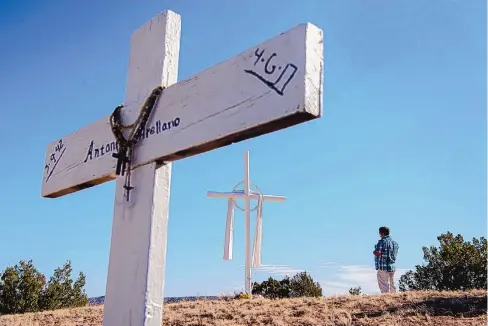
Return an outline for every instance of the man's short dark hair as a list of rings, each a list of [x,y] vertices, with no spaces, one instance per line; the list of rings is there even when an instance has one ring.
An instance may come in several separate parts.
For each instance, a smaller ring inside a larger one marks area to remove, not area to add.
[[[384,235],[387,236],[390,234],[390,231],[388,227],[384,226],[383,226],[379,228],[379,233]]]

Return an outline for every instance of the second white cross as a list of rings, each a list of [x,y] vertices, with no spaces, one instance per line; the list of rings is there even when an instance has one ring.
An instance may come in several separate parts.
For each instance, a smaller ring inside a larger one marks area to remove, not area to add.
[[[232,260],[233,237],[234,229],[234,206],[245,212],[245,217],[244,221],[245,225],[245,292],[251,294],[251,269],[261,266],[262,234],[262,206],[264,201],[283,202],[287,199],[283,196],[264,195],[256,185],[250,181],[249,164],[249,151],[245,151],[244,156],[244,180],[237,184],[231,192],[219,192],[207,191],[207,197],[214,198],[228,198],[228,207],[226,223],[224,250],[224,260]],[[250,248],[250,212],[256,210],[256,224],[252,258]],[[237,199],[243,199],[245,204],[243,209],[236,202]],[[250,200],[258,200],[257,204],[252,210],[250,207]],[[251,190],[251,183],[256,188],[257,192]],[[236,190],[243,183],[244,190]]]

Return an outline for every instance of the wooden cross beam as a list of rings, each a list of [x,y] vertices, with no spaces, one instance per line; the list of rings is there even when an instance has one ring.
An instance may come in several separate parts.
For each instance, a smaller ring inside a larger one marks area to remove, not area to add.
[[[165,87],[134,149],[132,164],[132,181],[131,202],[125,202],[124,177],[115,177],[117,159],[112,156],[118,152],[118,146],[110,128],[109,117],[105,117],[71,134],[54,141],[47,146],[41,195],[50,198],[59,197],[112,180],[117,179],[103,326],[161,326],[171,174],[171,162],[320,117],[322,113],[323,66],[323,31],[311,24],[303,24],[264,42],[183,81],[177,83],[181,22],[180,15],[166,10],[135,31],[132,38],[124,104],[121,114],[122,122],[127,125],[134,123],[144,102],[153,89],[160,85]]]

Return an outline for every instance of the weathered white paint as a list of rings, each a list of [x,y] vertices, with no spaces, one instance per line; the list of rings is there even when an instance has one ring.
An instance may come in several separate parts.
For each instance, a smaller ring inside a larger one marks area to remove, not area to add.
[[[162,310],[164,294],[164,282],[171,175],[171,164],[159,166],[155,161],[132,170],[132,184],[138,187],[131,192],[131,202],[127,204],[124,194],[124,176],[117,177],[107,283],[104,309],[103,326],[127,326],[131,325],[158,326],[162,325]],[[156,85],[171,85],[177,81],[181,23],[181,17],[174,12],[166,11],[151,20],[136,31],[132,37],[124,103],[139,102],[144,100]],[[138,111],[125,112],[124,121],[135,121]]]
[[[212,198],[225,198],[229,200],[226,224],[224,247],[224,260],[231,260],[232,258],[234,219],[233,207],[236,199],[243,199],[245,204],[244,209],[245,243],[244,247],[245,253],[245,279],[244,277],[245,291],[251,294],[251,271],[253,267],[258,267],[261,263],[262,229],[262,205],[264,201],[281,202],[287,201],[284,196],[267,195],[252,191],[250,187],[251,184],[249,166],[249,151],[244,151],[244,171],[243,190],[237,190],[230,192],[221,192],[207,191],[207,197]],[[258,200],[256,219],[256,226],[253,249],[253,253],[251,258],[250,237],[250,214],[251,210],[250,205],[251,200]]]
[[[170,87],[165,89],[148,123],[147,137],[138,143],[134,156],[134,167],[155,161],[170,162],[277,130],[320,117],[322,113],[323,66],[323,32],[314,25],[307,23],[298,26]],[[116,159],[111,156],[116,151],[114,138],[110,130],[107,116],[47,146],[44,175],[41,193],[43,197],[57,197],[114,179]],[[124,120],[138,112],[146,96],[158,82],[152,70],[159,68],[160,62],[144,63],[139,69],[131,66],[129,70],[134,72],[129,83],[142,87],[128,87],[123,115]],[[132,49],[147,41],[143,36],[132,40]],[[144,54],[149,61],[155,58],[155,54],[145,49]],[[148,39],[153,33],[148,29]]]

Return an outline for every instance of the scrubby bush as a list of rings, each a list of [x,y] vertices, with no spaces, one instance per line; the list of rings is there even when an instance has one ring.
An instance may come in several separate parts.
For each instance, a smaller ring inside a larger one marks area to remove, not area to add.
[[[314,282],[311,276],[305,272],[302,272],[295,275],[290,281],[290,297],[322,297],[322,288],[318,282]]]
[[[287,276],[283,280],[279,281],[270,277],[268,279],[260,283],[254,281],[253,285],[252,294],[261,295],[265,298],[273,299],[282,298],[290,298],[290,280]]]
[[[358,287],[350,288],[349,290],[349,294],[352,295],[360,295],[361,293],[361,288],[359,285]]]
[[[37,270],[33,264],[32,260],[26,261],[21,260],[18,264],[6,268],[2,273],[0,279],[0,314],[14,314],[72,307],[86,306],[88,303],[88,299],[84,290],[85,282],[85,276],[81,271],[78,278],[75,282],[71,278],[72,267],[70,260],[61,268],[57,268],[54,272],[54,274],[47,283],[44,275]]]
[[[286,277],[279,281],[270,277],[261,283],[255,282],[253,284],[252,294],[262,295],[263,297],[273,299],[281,298],[304,297],[317,297],[322,296],[322,288],[318,282],[314,282],[311,276],[305,272],[297,273],[293,278]]]
[[[428,263],[421,265],[417,265],[414,271],[410,270],[405,274],[400,277],[399,287],[400,291],[415,290],[456,290],[487,289],[487,241],[484,237],[474,238],[470,241],[464,241],[463,237],[459,234],[455,237],[451,232],[445,233],[436,238],[439,242],[439,247],[423,247],[424,260]]]
[[[239,299],[252,299],[252,295],[248,293],[240,293],[239,295]]]

